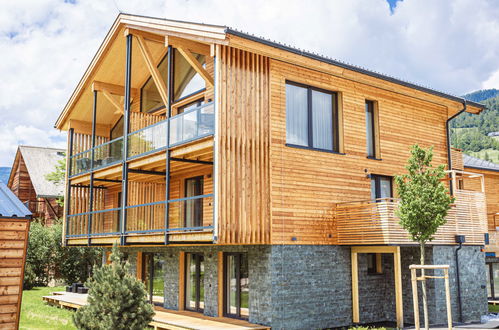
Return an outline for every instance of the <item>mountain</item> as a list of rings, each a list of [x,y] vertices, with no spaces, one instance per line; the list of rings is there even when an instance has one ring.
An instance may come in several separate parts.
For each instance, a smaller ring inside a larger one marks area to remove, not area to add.
[[[480,102],[486,105],[486,110],[482,111],[479,115],[475,115],[467,113],[463,113],[451,122],[451,142],[452,146],[463,150],[464,153],[479,158],[497,163],[499,163],[499,136],[489,136],[490,133],[499,132],[499,90],[495,89],[477,91],[463,96],[476,102]]]
[[[8,183],[8,181],[10,174],[11,168],[9,167],[0,167],[0,181],[1,181],[6,184]]]

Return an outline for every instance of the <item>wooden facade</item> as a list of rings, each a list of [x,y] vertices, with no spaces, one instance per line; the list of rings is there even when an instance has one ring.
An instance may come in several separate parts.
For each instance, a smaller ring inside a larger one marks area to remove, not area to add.
[[[67,244],[110,244],[116,241],[129,245],[148,243],[161,245],[182,243],[249,244],[405,244],[409,242],[393,215],[396,203],[351,203],[370,200],[372,175],[392,176],[403,173],[410,147],[415,143],[434,147],[434,163],[447,164],[450,157],[453,171],[464,169],[458,153],[447,148],[446,125],[449,118],[466,106],[467,112],[478,113],[484,107],[472,102],[464,105],[460,99],[336,63],[214,26],[203,26],[121,14],[57,122],[57,127],[72,133],[72,171],[65,231]],[[286,139],[286,85],[289,81],[334,93],[337,104],[337,151],[328,152],[289,145]],[[457,203],[449,215],[449,222],[439,235],[438,244],[453,244],[455,234],[471,231],[468,244],[482,244],[484,231],[485,194],[456,188]],[[203,90],[176,100],[176,85],[161,75],[160,64],[168,58],[173,65],[183,58],[204,84]],[[375,123],[376,157],[366,157],[365,107],[366,99],[375,103]],[[185,213],[190,198],[202,200],[202,219],[195,228],[186,228]],[[152,113],[145,113],[142,108],[143,92],[147,82],[153,82],[161,109]],[[117,142],[127,144],[128,155],[113,158],[108,155],[97,160],[98,152]],[[185,190],[185,179],[202,176],[204,187],[198,197],[188,196]],[[125,111],[129,111],[129,136],[114,138],[111,133]],[[192,101],[199,102],[195,124],[179,121],[188,117],[181,110]],[[367,229],[373,222],[388,222],[386,235],[379,232],[366,239]],[[213,126],[204,135],[187,131],[194,129],[199,132],[202,118],[213,118]],[[93,170],[81,166],[91,156],[92,134],[96,136]],[[124,83],[127,56],[132,60],[129,94]],[[186,138],[175,135],[181,123]],[[125,177],[127,198],[123,206],[124,183]],[[130,42],[132,51],[127,55],[126,39]],[[125,95],[130,95],[130,105],[126,104]]]

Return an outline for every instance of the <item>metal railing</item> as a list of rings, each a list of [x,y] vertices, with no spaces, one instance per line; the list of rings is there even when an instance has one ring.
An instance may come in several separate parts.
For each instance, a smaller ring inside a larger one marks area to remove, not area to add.
[[[74,155],[70,157],[71,177],[116,164],[122,161],[124,156],[128,159],[136,158],[171,147],[176,146],[209,136],[214,134],[214,124],[215,120],[214,107],[214,103],[211,102],[189,110],[185,112],[130,133],[127,135],[128,151],[128,155],[123,154],[123,144],[124,138],[120,137]],[[168,124],[171,128],[168,134]],[[167,139],[169,133],[169,146]],[[94,159],[92,163],[92,150]]]
[[[114,209],[99,210],[90,212],[86,212],[67,216],[67,238],[82,238],[91,236],[110,235],[120,235],[120,230],[119,228],[121,216],[120,217],[121,208],[112,208]]]

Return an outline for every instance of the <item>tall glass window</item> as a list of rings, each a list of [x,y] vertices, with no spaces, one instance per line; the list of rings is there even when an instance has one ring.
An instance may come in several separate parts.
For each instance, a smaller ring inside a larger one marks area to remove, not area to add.
[[[151,76],[146,82],[141,89],[141,100],[140,98],[141,106],[141,112],[149,113],[154,112],[165,107],[165,106],[154,81]],[[168,60],[166,55],[161,61],[158,67],[161,76],[164,80],[166,84],[167,81],[168,69]]]
[[[201,90],[205,88],[205,82],[204,80],[182,55],[176,48],[174,51],[174,64],[173,75],[174,73],[173,82],[174,96],[173,100],[176,101]],[[206,56],[204,55],[193,53],[194,58],[198,60],[201,65],[206,66]]]
[[[365,101],[366,124],[366,142],[367,156],[369,157],[376,158],[376,154],[375,123],[375,118],[374,101]]]
[[[184,227],[190,228],[193,227],[198,227],[202,226],[203,210],[203,198],[198,198],[185,201]],[[190,197],[199,196],[203,194],[203,176],[196,177],[185,179],[185,197]]]
[[[185,308],[189,310],[201,312],[204,310],[204,258],[203,254],[193,253],[187,253],[186,258],[185,299]]]
[[[248,319],[249,315],[249,278],[247,254],[243,253],[225,253],[224,268],[224,312],[225,316]]]
[[[286,85],[286,141],[288,144],[307,147],[324,150],[338,151],[338,140],[337,97],[336,93],[294,83],[288,82]]]

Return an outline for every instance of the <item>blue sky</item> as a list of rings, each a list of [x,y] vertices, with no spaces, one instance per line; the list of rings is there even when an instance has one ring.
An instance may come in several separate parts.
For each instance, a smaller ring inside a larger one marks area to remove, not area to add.
[[[85,0],[17,0],[3,2],[0,14],[0,136],[0,166],[11,166],[17,145],[65,146],[65,134],[53,129],[54,123],[119,11],[174,19],[225,25],[413,82],[457,95],[483,88],[499,87],[499,1],[491,0],[312,0],[147,0]]]

